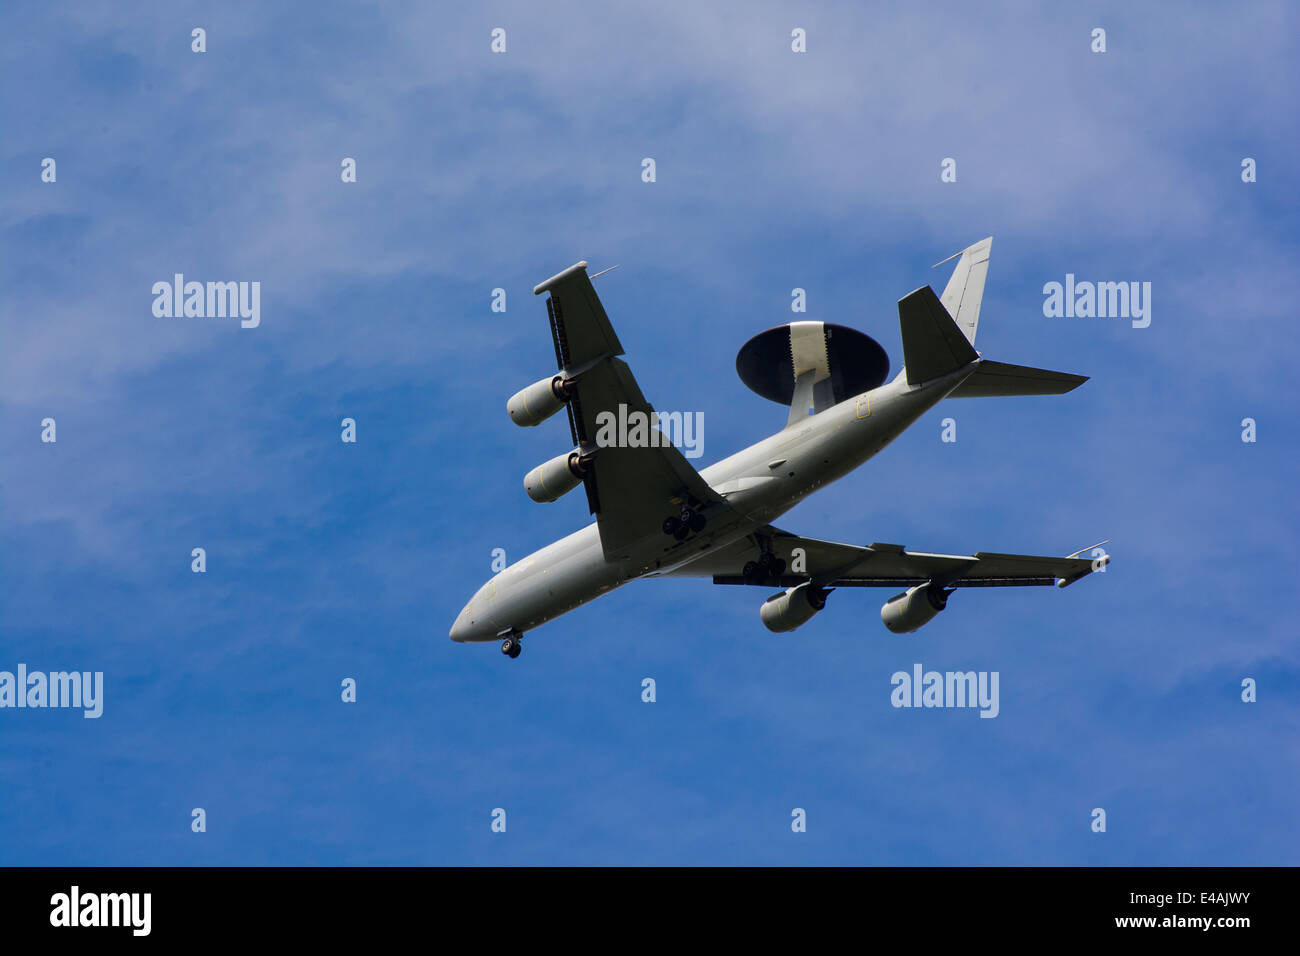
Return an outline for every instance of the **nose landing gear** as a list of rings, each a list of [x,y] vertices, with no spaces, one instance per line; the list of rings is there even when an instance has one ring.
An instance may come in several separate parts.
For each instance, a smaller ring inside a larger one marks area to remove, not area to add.
[[[522,649],[521,644],[520,635],[513,634],[506,637],[503,642],[501,648],[502,653],[512,659],[519,657]]]

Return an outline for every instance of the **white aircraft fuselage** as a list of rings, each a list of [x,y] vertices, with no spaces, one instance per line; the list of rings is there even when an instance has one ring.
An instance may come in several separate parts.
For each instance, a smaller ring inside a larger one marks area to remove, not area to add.
[[[596,522],[519,560],[487,581],[460,612],[449,633],[456,642],[487,642],[530,631],[634,579],[673,572],[689,575],[691,563],[764,527],[820,487],[853,471],[881,450],[976,371],[981,359],[938,378],[912,386],[903,371],[888,383],[848,399],[806,419],[797,419],[779,432],[702,470],[701,477],[724,499],[731,510],[711,515],[703,532],[680,543],[658,533],[644,537],[616,556],[605,555]]]

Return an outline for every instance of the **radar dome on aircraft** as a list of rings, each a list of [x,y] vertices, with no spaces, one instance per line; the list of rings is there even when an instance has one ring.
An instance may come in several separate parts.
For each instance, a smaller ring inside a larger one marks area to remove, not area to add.
[[[736,361],[737,372],[743,383],[760,396],[783,405],[790,406],[794,399],[797,378],[810,372],[819,410],[882,385],[889,374],[889,359],[883,348],[865,333],[843,325],[814,321],[799,321],[771,328],[754,336],[739,351]]]

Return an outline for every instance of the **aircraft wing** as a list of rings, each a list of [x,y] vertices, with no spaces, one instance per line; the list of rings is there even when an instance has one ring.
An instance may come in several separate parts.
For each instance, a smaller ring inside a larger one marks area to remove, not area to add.
[[[573,395],[567,406],[573,444],[591,457],[584,482],[590,511],[596,515],[604,553],[613,557],[639,538],[661,533],[663,519],[677,512],[683,502],[712,506],[713,511],[727,508],[724,500],[711,489],[682,454],[655,428],[647,435],[655,442],[638,448],[619,445],[596,446],[601,412],[612,413],[616,423],[639,411],[648,418],[655,412],[643,395],[628,365],[618,357],[624,352],[586,272],[587,262],[580,262],[533,288],[536,295],[548,292],[547,306],[559,369],[573,382]]]
[[[669,573],[678,576],[710,576],[716,584],[745,584],[742,567],[759,556],[758,536],[766,539],[773,554],[787,562],[785,571],[778,580],[774,578],[761,582],[766,586],[791,586],[811,580],[824,587],[907,587],[932,581],[946,588],[972,587],[1068,585],[1094,571],[1091,558],[1038,556],[983,552],[972,555],[952,555],[908,551],[900,545],[878,543],[862,547],[803,537],[769,526],[748,537]],[[802,549],[802,560],[796,560],[795,549]]]

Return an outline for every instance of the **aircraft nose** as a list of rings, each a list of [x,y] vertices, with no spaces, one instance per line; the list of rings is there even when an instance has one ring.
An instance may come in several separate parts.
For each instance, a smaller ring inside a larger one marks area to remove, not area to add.
[[[467,639],[472,629],[471,612],[472,601],[460,611],[450,630],[449,636],[452,641],[463,642]]]

